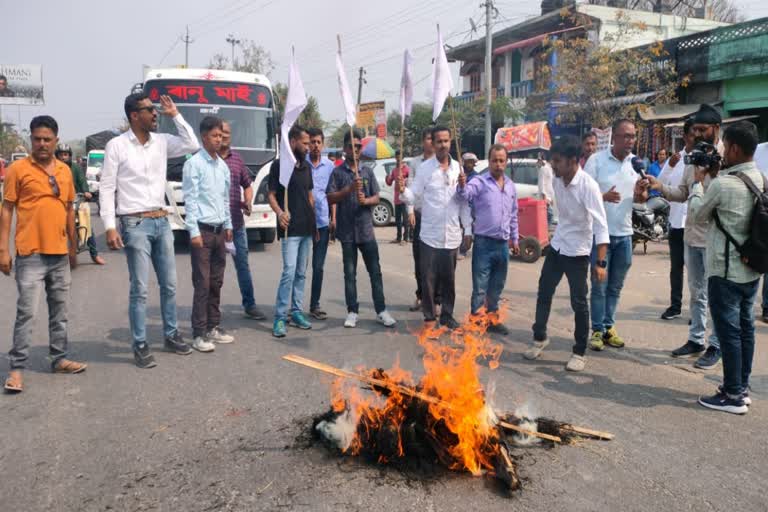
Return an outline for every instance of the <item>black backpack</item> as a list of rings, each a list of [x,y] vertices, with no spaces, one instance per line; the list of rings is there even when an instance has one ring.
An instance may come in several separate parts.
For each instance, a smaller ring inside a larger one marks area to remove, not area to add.
[[[729,265],[729,243],[734,245],[740,254],[744,263],[755,271],[762,274],[768,273],[768,179],[763,175],[763,192],[760,192],[751,179],[742,172],[737,172],[735,176],[741,179],[757,200],[751,218],[749,235],[746,241],[741,245],[724,229],[716,212],[713,216],[717,226],[726,237],[726,279]]]

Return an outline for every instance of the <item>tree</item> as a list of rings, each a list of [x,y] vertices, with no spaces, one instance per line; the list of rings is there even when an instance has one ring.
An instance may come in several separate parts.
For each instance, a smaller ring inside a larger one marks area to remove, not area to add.
[[[307,97],[307,105],[299,117],[298,124],[305,128],[316,128],[325,129],[325,124],[319,110],[317,99],[313,96]],[[285,103],[287,98],[288,89],[287,85],[280,83],[276,83],[273,87],[277,110],[278,120],[278,126],[281,125],[284,112]]]
[[[11,123],[7,123],[0,121],[0,155],[9,160],[12,153],[15,152],[18,147],[23,147],[27,146],[24,134],[18,131],[15,124]]]
[[[704,9],[704,18],[712,20],[731,23],[740,22],[746,19],[744,15],[732,0],[589,0],[588,4],[627,8],[631,10],[637,10],[659,12],[668,12],[680,16],[695,17],[700,9]]]
[[[269,76],[274,69],[274,62],[269,51],[252,40],[245,39],[238,45],[242,54],[242,58],[235,57],[234,65],[230,62],[230,58],[220,52],[213,55],[209,63],[208,67],[212,69],[233,69],[237,71],[261,74]]]
[[[630,22],[624,12],[619,12],[617,19],[619,26],[615,33],[606,37],[602,43],[593,42],[582,35],[545,40],[535,76],[535,93],[527,98],[527,109],[535,116],[546,119],[553,103],[557,104],[556,122],[564,124],[578,123],[600,127],[608,126],[613,120],[623,117],[635,118],[639,109],[654,105],[677,103],[676,91],[678,87],[687,85],[685,80],[678,81],[673,65],[661,42],[636,49],[618,49],[620,43],[646,27]],[[575,14],[574,25],[589,23],[588,19]],[[557,56],[557,68],[549,66],[550,56],[554,51]]]

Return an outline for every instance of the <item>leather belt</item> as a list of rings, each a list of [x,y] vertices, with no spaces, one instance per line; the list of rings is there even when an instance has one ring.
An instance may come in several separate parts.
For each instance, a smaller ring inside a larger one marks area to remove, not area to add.
[[[219,225],[212,225],[200,222],[197,223],[201,231],[205,231],[210,232],[214,234],[218,234],[223,232],[224,228],[223,224]]]
[[[140,212],[123,215],[125,217],[153,218],[151,219],[166,217],[168,213],[165,209],[159,209],[157,210],[153,210],[142,212]]]

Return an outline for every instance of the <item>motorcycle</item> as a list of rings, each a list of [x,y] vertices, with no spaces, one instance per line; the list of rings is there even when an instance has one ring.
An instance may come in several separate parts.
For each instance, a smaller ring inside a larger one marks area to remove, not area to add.
[[[647,252],[647,242],[659,242],[667,239],[669,230],[669,225],[670,203],[661,196],[652,197],[645,203],[633,203],[632,215],[633,235],[632,239],[633,249],[639,243],[643,243],[645,255]],[[645,171],[645,163],[638,156],[632,159],[632,167],[642,178],[646,178]]]
[[[652,197],[645,204],[637,203],[633,204],[632,216],[633,234],[632,240],[633,244],[633,248],[639,243],[643,243],[644,249],[644,254],[647,253],[647,242],[659,242],[667,239],[668,235],[670,206],[669,202],[665,199],[661,197]]]

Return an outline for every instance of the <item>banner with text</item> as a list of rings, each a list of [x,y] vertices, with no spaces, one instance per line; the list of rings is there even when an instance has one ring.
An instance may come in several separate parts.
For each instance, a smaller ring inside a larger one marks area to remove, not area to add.
[[[39,65],[21,64],[0,64],[0,105],[44,105],[42,73],[42,67]]]
[[[366,135],[375,136],[382,139],[387,137],[386,112],[385,105],[385,101],[363,103],[359,105],[356,120],[356,126],[365,131]]]

